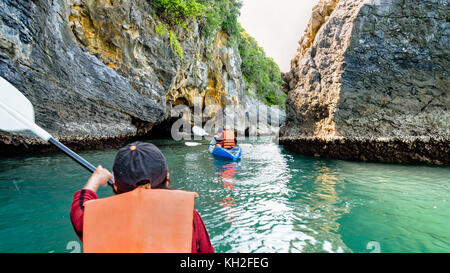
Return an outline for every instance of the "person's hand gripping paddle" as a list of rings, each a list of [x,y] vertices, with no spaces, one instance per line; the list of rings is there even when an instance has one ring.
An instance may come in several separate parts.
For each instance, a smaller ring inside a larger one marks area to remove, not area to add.
[[[29,100],[18,90],[11,84],[0,76],[0,130],[13,133],[24,131],[30,131],[40,138],[58,148],[75,161],[92,173],[97,169],[93,165],[61,143],[55,139],[46,131],[40,127],[35,122],[34,111],[33,106]],[[109,179],[108,183],[111,187],[113,185],[113,181]]]

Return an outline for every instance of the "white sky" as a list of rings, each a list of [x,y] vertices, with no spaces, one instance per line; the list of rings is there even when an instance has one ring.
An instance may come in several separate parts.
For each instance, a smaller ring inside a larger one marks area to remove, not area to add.
[[[290,70],[290,61],[296,55],[296,51],[298,47],[298,42],[301,38],[306,28],[312,12],[312,8],[319,0],[243,0],[243,6],[241,10],[240,22],[247,32],[256,39],[259,45],[265,49],[267,56],[272,57],[279,66],[282,72],[286,72]]]

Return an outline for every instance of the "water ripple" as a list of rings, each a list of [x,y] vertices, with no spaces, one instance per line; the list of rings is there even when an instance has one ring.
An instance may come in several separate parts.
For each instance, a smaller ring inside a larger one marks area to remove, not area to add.
[[[213,158],[204,146],[188,147],[166,140],[153,142],[160,147],[165,155],[171,170],[172,187],[197,192],[196,207],[202,217],[209,232],[214,247],[217,252],[370,252],[369,242],[379,242],[381,252],[447,252],[450,248],[450,168],[421,166],[380,164],[318,159],[293,155],[266,139],[248,141],[243,145],[243,156],[240,162],[221,161]],[[35,157],[19,157],[0,160],[0,252],[64,252],[68,241],[77,240],[68,218],[72,194],[83,185],[90,175],[63,155],[54,154]],[[80,153],[90,161],[110,168],[115,155],[115,150]],[[111,195],[110,189],[100,189],[99,195],[103,197]]]

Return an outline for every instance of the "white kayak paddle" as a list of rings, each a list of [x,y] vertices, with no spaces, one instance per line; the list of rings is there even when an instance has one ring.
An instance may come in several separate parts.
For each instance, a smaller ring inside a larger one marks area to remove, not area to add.
[[[83,158],[55,139],[46,131],[40,127],[35,122],[33,104],[18,90],[11,84],[0,76],[0,130],[7,132],[14,133],[26,131],[30,131],[40,138],[58,148],[75,161],[92,173],[96,168]],[[109,179],[108,184],[112,187],[113,181]]]
[[[193,147],[203,145],[210,145],[209,143],[205,143],[193,142],[185,142],[184,144],[187,146]]]
[[[192,130],[195,135],[200,136],[209,136],[209,134],[203,129],[197,126],[193,126]],[[211,145],[208,143],[209,144],[194,142],[185,142],[185,145],[188,146],[193,147],[203,145]]]
[[[209,134],[203,129],[197,126],[193,126],[192,130],[195,135],[200,136],[209,136]]]

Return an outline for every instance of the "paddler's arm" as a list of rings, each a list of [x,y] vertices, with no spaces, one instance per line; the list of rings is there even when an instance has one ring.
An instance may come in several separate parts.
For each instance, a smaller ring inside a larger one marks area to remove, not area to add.
[[[193,232],[192,249],[192,253],[214,253],[214,249],[210,241],[210,239],[209,234],[203,221],[201,217],[198,212],[194,209],[194,227]]]
[[[72,225],[76,233],[80,240],[82,240],[83,228],[84,202],[98,198],[96,192],[99,187],[107,185],[108,180],[112,178],[112,174],[108,171],[100,166],[98,166],[96,170],[89,179],[85,186],[80,190],[75,193],[72,204],[70,213]]]

